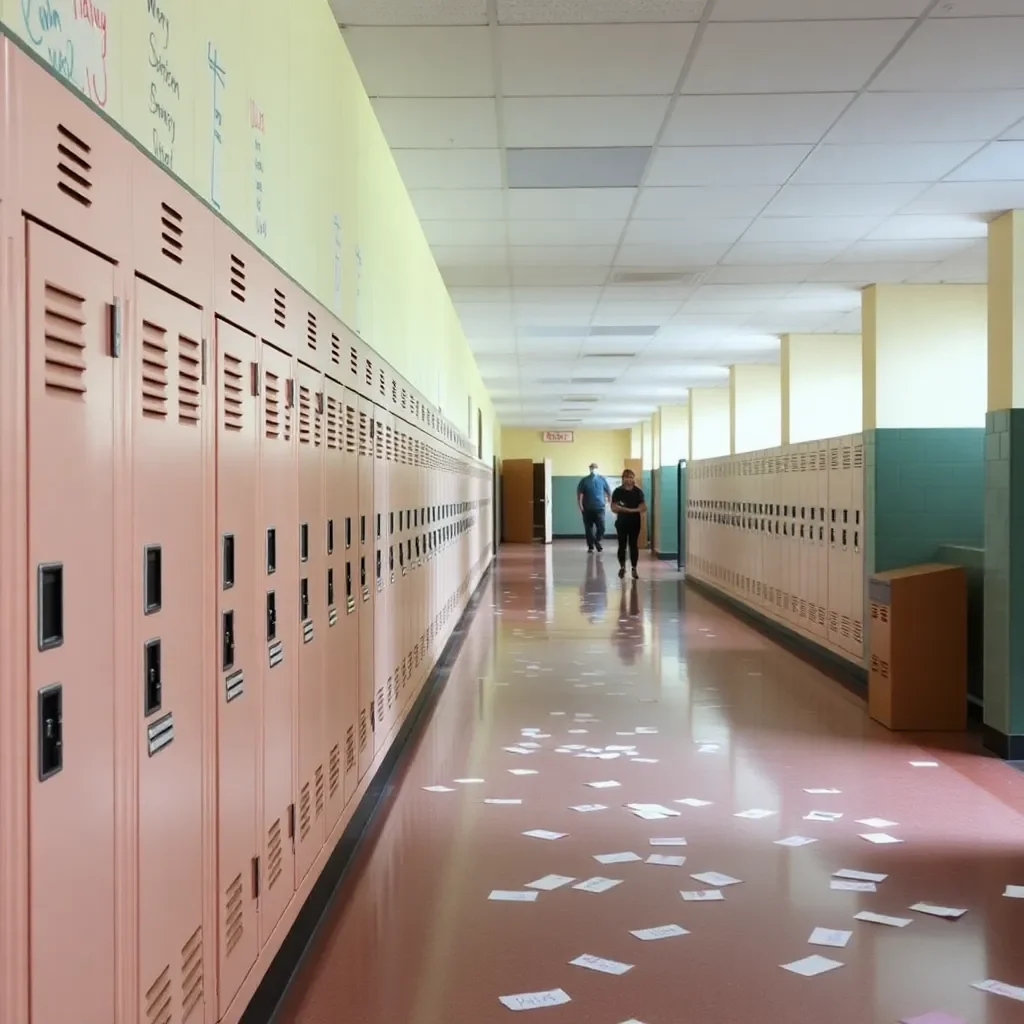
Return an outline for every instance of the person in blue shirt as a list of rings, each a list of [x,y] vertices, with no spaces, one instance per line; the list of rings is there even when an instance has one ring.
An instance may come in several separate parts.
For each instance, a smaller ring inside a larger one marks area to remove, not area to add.
[[[601,551],[605,524],[605,508],[611,497],[611,491],[606,479],[597,473],[598,468],[596,462],[589,465],[589,474],[580,481],[577,488],[577,498],[584,525],[588,552]]]

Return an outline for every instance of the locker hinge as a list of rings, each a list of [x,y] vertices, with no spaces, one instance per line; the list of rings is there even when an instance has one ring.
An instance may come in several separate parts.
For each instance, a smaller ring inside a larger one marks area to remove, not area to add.
[[[110,354],[112,358],[119,358],[121,354],[121,305],[119,299],[115,299],[109,308]]]
[[[260,893],[260,859],[258,856],[253,858],[252,863],[253,879],[253,899],[259,899]]]
[[[295,806],[293,802],[288,808],[288,837],[294,840],[295,832]]]
[[[204,335],[201,342],[201,384],[205,386],[207,382],[207,362],[208,340]]]
[[[260,368],[258,363],[255,362],[251,364],[251,392],[252,396],[258,396],[260,393]]]
[[[294,407],[294,397],[295,383],[294,379],[288,379],[286,391],[286,407],[290,408]]]

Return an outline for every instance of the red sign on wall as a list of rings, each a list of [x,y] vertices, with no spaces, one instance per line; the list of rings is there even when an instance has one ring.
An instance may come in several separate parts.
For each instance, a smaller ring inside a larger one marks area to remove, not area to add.
[[[574,431],[545,431],[542,435],[542,441],[546,443],[573,443],[574,439]]]

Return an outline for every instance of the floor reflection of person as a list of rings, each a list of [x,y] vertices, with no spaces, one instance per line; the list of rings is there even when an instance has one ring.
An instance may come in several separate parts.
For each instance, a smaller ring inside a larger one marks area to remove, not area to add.
[[[624,664],[631,665],[635,663],[642,646],[643,628],[641,617],[640,599],[638,587],[634,581],[628,588],[621,588],[617,628],[613,635],[612,640],[620,661]]]
[[[602,561],[598,559],[587,559],[585,580],[580,588],[580,613],[589,619],[592,624],[604,620],[607,606],[607,586],[605,572]]]
[[[634,471],[628,468],[623,472],[621,485],[614,490],[611,500],[611,510],[616,516],[616,527],[618,543],[619,578],[625,577],[625,570],[627,547],[634,581],[638,577],[639,537],[643,515],[647,512],[643,490],[636,486]]]

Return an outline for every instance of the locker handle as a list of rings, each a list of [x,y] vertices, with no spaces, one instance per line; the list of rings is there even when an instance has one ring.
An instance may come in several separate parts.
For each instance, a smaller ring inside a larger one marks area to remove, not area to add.
[[[228,590],[234,587],[235,581],[235,546],[233,534],[224,534],[222,542],[222,590]]]
[[[329,555],[333,553],[334,547],[334,520],[329,518],[327,525],[327,554]]]
[[[329,608],[334,606],[334,568],[328,568],[327,577],[327,603]]]
[[[854,531],[854,548],[855,552],[859,552],[859,531]]]
[[[161,640],[157,638],[147,641],[144,647],[144,717],[148,717],[161,710],[162,700]]]
[[[270,643],[276,639],[276,593],[273,591],[268,591],[266,597],[266,620],[267,642]]]
[[[295,806],[293,802],[288,808],[288,838],[294,839],[295,833]]]
[[[830,543],[833,547],[835,544],[835,529],[830,527]]]
[[[39,565],[37,572],[37,642],[40,652],[60,647],[64,643],[63,624],[64,615],[63,574],[63,563],[49,563]]]
[[[233,610],[224,612],[222,618],[222,670],[226,671],[232,668],[234,664],[235,643],[233,626],[234,622],[234,615]]]
[[[257,856],[252,859],[252,896],[254,900],[258,900],[260,896],[260,858]]]
[[[121,354],[122,326],[121,304],[119,299],[115,299],[109,307],[109,334],[110,354],[111,358],[120,358]]]
[[[144,615],[150,615],[160,610],[162,603],[162,553],[159,545],[145,547],[144,558]]]
[[[304,577],[300,580],[300,621],[305,622],[309,617],[309,591],[308,578]]]
[[[269,576],[276,572],[276,528],[268,528],[266,532],[266,571]]]
[[[38,771],[39,781],[43,782],[62,771],[63,766],[62,717],[62,684],[54,684],[39,690],[38,695]]]
[[[309,555],[309,527],[307,522],[300,525],[300,561],[304,562],[308,561]]]

